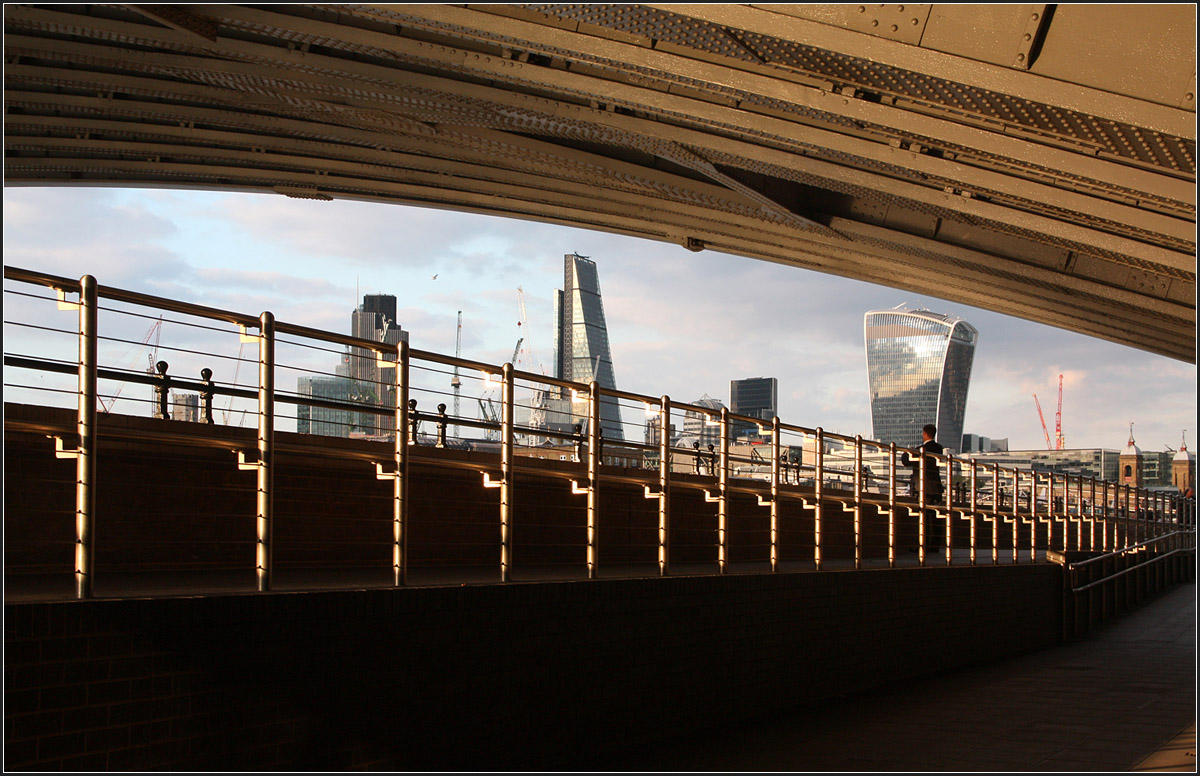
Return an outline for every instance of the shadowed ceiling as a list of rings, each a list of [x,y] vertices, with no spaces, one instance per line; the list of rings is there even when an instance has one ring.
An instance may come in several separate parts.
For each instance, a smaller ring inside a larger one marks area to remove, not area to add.
[[[932,295],[1195,362],[1195,5],[744,5],[714,4],[358,5],[5,5],[5,171],[7,185],[162,186],[402,203],[560,223],[762,259]]]

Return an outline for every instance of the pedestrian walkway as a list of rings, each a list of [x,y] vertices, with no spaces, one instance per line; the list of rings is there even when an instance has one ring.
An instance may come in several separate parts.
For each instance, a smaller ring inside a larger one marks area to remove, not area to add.
[[[1180,586],[1076,640],[1019,657],[833,702],[816,710],[703,733],[613,755],[585,765],[584,769],[675,771],[1195,771],[1196,678],[1195,673],[1196,588],[1194,583]]]

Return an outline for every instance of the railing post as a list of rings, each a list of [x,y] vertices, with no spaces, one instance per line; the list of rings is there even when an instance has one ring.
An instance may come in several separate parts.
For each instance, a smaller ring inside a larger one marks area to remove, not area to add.
[[[896,492],[896,444],[892,441],[889,445],[889,453],[888,486],[889,494],[888,517],[888,554],[889,568],[895,568],[895,530]]]
[[[1060,516],[1063,523],[1062,537],[1063,543],[1063,553],[1069,551],[1071,527],[1069,504],[1070,475],[1064,474],[1062,478],[1062,491]],[[1052,493],[1054,489],[1054,481],[1055,477],[1051,473],[1051,489]],[[1047,550],[1051,545],[1048,541]]]
[[[778,566],[779,478],[781,448],[780,439],[780,420],[777,415],[772,417],[772,455],[770,525],[770,545],[771,568],[772,572],[777,572]]]
[[[977,523],[979,519],[977,512],[977,463],[976,459],[971,459],[971,470],[969,488],[969,512],[971,516],[970,533],[970,562],[972,566],[977,565]]]
[[[407,515],[409,484],[408,470],[409,458],[409,443],[407,438],[409,427],[408,409],[409,405],[410,351],[408,341],[401,340],[398,344],[398,354],[395,372],[396,388],[395,429],[393,454],[395,470],[393,482],[393,566],[394,586],[407,585],[408,538]]]
[[[1013,469],[1013,502],[1012,506],[1013,512],[1013,564],[1019,564],[1019,529],[1020,525],[1019,504],[1019,494],[1020,470]]]
[[[1079,475],[1075,480],[1075,511],[1079,518],[1076,522],[1078,525],[1078,533],[1075,534],[1075,549],[1081,552],[1084,551],[1084,475]],[[1087,545],[1088,550],[1092,548],[1091,540],[1088,540]]]
[[[998,556],[999,530],[1002,519],[1000,512],[1000,507],[1001,495],[1000,490],[999,467],[999,463],[993,463],[992,511],[993,513],[993,542],[992,553],[993,565],[998,565]]]
[[[97,420],[98,363],[97,358],[98,328],[98,283],[92,275],[84,275],[80,281],[79,316],[78,320],[79,340],[77,427],[76,537],[75,560],[76,597],[80,599],[92,598],[94,594],[94,532],[96,493],[96,461],[98,435]]]
[[[814,484],[815,490],[814,527],[814,553],[815,569],[820,572],[822,563],[821,540],[821,534],[823,511],[824,439],[823,428],[817,427],[815,435],[815,480]]]
[[[160,359],[155,365],[158,382],[154,385],[155,397],[155,409],[154,418],[159,419],[170,419],[169,398],[169,389],[171,378],[167,373],[169,368],[168,362]]]
[[[1089,478],[1089,551],[1095,552],[1096,526],[1096,481],[1094,476]]]
[[[945,543],[945,558],[947,566],[952,565],[953,550],[952,537],[953,511],[953,453],[946,453],[946,486],[944,491],[946,512]]]
[[[587,554],[586,559],[589,579],[595,578],[598,559],[598,547],[599,477],[599,469],[601,462],[600,439],[601,435],[600,422],[600,386],[594,379],[589,386],[588,471],[587,511]]]
[[[669,569],[670,485],[671,462],[670,429],[671,402],[668,395],[662,395],[661,400],[659,422],[659,455],[660,459],[659,476],[659,549],[658,556],[661,576],[669,574]]]
[[[862,561],[862,537],[861,520],[862,498],[862,435],[855,435],[855,455],[853,489],[854,495],[854,509],[853,526],[855,542],[855,569],[860,569]]]
[[[718,484],[718,565],[720,574],[725,574],[727,569],[727,524],[729,507],[728,490],[729,425],[727,408],[722,406],[720,416],[720,431],[721,437],[719,453]]]
[[[927,464],[924,450],[919,448],[918,469],[918,512],[919,516],[918,525],[918,558],[920,567],[926,565],[926,550],[927,516],[926,512],[925,471]]]
[[[212,413],[212,405],[214,394],[213,388],[214,384],[212,380],[212,370],[208,368],[204,368],[200,371],[202,382],[201,398],[203,417],[203,422],[209,425],[213,425],[214,421]]]
[[[508,582],[511,578],[512,556],[512,542],[511,538],[513,501],[514,497],[514,409],[515,381],[513,364],[506,362],[503,366],[501,437],[500,535],[500,574],[501,582]]]
[[[257,500],[257,587],[260,592],[271,589],[273,578],[273,492],[274,458],[273,453],[275,336],[274,315],[264,311],[260,316],[258,423]]]
[[[1111,518],[1109,502],[1109,482],[1106,480],[1102,480],[1102,493],[1101,498],[1103,514],[1103,530],[1101,540],[1101,551],[1107,553],[1109,549],[1110,519]],[[1113,549],[1115,549],[1116,543],[1114,533],[1113,544]],[[1115,527],[1115,520],[1113,523]]]

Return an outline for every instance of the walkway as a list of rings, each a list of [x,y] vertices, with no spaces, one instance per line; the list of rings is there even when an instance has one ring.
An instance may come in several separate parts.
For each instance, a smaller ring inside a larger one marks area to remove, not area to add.
[[[1196,589],[1194,583],[1176,587],[1157,599],[1075,641],[1019,657],[832,703],[827,707],[781,719],[704,733],[582,764],[582,769],[671,771],[1196,771],[1195,744],[1196,685],[1195,664]]]

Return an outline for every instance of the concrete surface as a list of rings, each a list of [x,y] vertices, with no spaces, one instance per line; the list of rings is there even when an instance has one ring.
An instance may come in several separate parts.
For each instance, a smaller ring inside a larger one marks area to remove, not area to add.
[[[1195,748],[1196,690],[1195,661],[1196,587],[1193,583],[1176,587],[1138,609],[1074,641],[1011,659],[832,703],[827,706],[732,729],[713,730],[579,764],[582,769],[617,770],[720,771],[1196,771]]]

